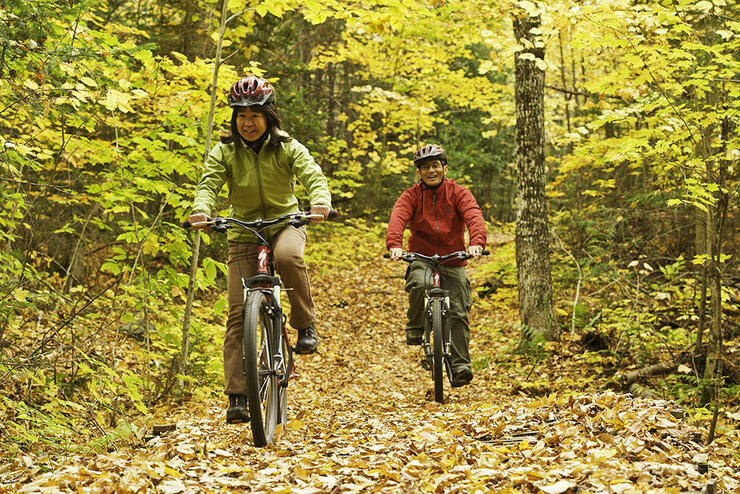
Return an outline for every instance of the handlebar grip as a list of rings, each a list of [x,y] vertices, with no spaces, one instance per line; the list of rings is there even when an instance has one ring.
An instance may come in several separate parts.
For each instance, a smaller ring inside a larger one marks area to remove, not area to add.
[[[390,258],[390,253],[387,252],[383,254],[383,258],[387,258],[386,259]]]
[[[328,215],[328,219],[336,218],[338,215],[338,211],[336,210],[330,210],[329,214]]]
[[[185,228],[191,228],[192,225],[191,224],[189,220],[184,220],[181,224],[182,227]]]
[[[488,256],[486,255],[490,255],[490,251],[488,250],[483,250],[481,253],[481,255]]]

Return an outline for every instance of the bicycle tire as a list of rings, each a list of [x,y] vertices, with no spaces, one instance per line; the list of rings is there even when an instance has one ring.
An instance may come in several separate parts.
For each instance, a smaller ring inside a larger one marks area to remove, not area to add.
[[[259,447],[272,443],[276,429],[279,411],[279,383],[273,369],[274,337],[272,316],[268,312],[270,301],[268,295],[259,290],[253,290],[248,294],[244,310],[243,353],[244,372],[247,383],[247,398],[250,414],[250,421],[254,444]]]
[[[433,363],[432,370],[434,385],[434,392],[435,400],[439,403],[444,403],[444,349],[443,330],[442,307],[443,301],[439,298],[432,298],[431,303],[431,313],[432,331],[431,331],[433,354]]]

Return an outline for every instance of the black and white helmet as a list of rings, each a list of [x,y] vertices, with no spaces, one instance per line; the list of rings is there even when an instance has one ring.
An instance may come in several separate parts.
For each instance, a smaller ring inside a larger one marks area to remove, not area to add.
[[[447,157],[444,149],[440,145],[434,144],[429,144],[422,147],[415,152],[414,163],[418,168],[422,163],[431,159],[439,159],[443,164],[447,165]]]

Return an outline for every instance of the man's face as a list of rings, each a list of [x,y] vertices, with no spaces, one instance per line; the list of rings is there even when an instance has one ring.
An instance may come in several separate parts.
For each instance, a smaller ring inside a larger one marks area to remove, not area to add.
[[[433,187],[439,185],[444,179],[448,169],[447,165],[443,165],[440,160],[431,160],[423,163],[418,167],[418,171],[421,178],[426,185]]]

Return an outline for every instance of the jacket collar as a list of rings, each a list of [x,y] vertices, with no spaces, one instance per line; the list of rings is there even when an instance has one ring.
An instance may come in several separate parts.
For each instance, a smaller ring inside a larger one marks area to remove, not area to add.
[[[443,187],[450,179],[449,179],[445,177],[442,182],[436,186],[429,186],[422,180],[420,180],[419,184],[422,191],[429,190],[435,191]]]
[[[238,139],[234,140],[239,142],[238,147],[245,151],[248,149],[253,149],[254,153],[258,155],[260,150],[271,140],[271,136],[269,132],[266,131],[265,134],[252,145],[247,141],[239,134]]]

